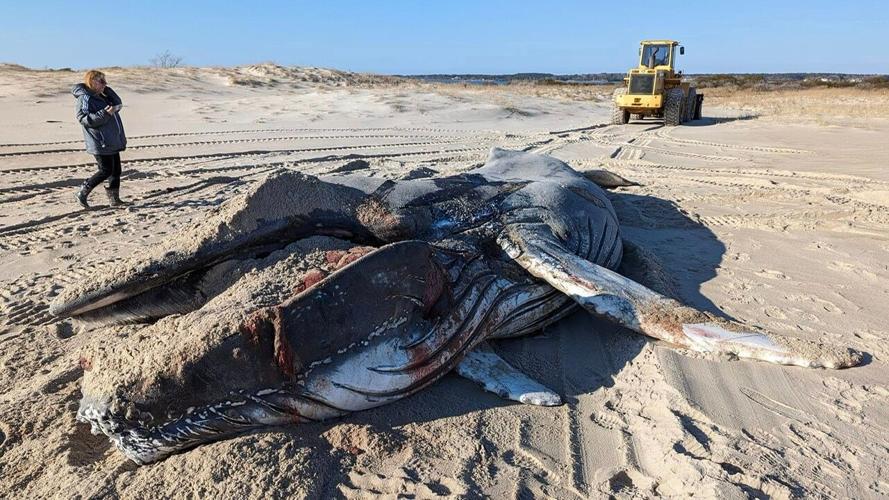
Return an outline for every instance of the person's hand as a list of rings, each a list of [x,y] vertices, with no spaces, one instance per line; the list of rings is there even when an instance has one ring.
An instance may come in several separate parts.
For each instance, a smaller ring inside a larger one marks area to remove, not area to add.
[[[116,108],[113,106],[109,105],[104,108],[105,112],[109,114],[113,114],[116,112]]]

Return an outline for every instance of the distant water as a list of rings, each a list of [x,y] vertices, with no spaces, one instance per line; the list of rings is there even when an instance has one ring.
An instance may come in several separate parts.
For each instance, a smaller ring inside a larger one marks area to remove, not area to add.
[[[402,77],[433,83],[484,85],[503,85],[515,82],[534,82],[553,81],[561,83],[572,84],[604,85],[614,83],[622,80],[624,74],[606,75],[562,75],[540,74],[499,75],[461,75],[457,74],[429,75],[398,75]]]

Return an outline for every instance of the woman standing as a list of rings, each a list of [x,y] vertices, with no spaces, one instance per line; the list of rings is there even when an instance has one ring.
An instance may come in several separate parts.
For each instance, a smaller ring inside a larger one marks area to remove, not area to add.
[[[87,197],[94,188],[107,179],[106,193],[111,206],[119,206],[124,204],[119,197],[119,190],[121,171],[120,151],[126,148],[126,139],[122,122],[119,113],[123,103],[120,98],[107,84],[104,73],[96,70],[86,71],[83,82],[73,86],[72,93],[77,100],[76,117],[82,126],[86,145],[86,151],[94,155],[98,164],[98,171],[85,181],[75,195],[81,206],[88,209]]]

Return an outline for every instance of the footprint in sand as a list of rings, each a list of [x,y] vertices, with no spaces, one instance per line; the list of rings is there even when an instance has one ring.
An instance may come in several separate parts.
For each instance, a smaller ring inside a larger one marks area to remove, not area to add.
[[[59,339],[64,340],[73,337],[75,333],[72,323],[65,321],[62,322],[52,323],[46,326],[47,333]]]
[[[101,460],[108,450],[111,449],[112,443],[103,435],[93,435],[88,424],[74,424],[73,429],[69,429],[66,433],[67,441],[61,451],[67,455],[67,461],[70,466],[81,467],[91,465]]]
[[[626,470],[620,470],[611,476],[608,480],[608,488],[612,494],[617,494],[628,495],[631,493],[637,493],[637,486]]]
[[[846,257],[850,257],[847,253],[836,250],[834,246],[830,243],[822,241],[814,241],[806,246],[806,249],[815,251],[820,252],[828,252]]]
[[[763,314],[769,318],[782,319],[787,319],[787,316],[782,312],[781,308],[774,306],[768,306],[763,309]]]
[[[340,491],[346,498],[357,497],[363,498],[369,494],[375,497],[381,495],[386,496],[391,495],[400,497],[405,496],[413,496],[421,498],[442,498],[465,494],[465,490],[457,482],[452,480],[421,482],[412,478],[406,472],[402,477],[396,476],[388,476],[373,472],[361,472],[353,470],[348,473],[348,482],[338,485]]]
[[[795,294],[785,296],[787,300],[793,302],[806,302],[817,305],[816,307],[833,314],[846,314],[837,305],[832,302],[813,296],[815,295]]]
[[[847,423],[857,426],[861,432],[868,432],[876,434],[881,434],[885,431],[878,426],[874,426],[867,414],[868,409],[885,407],[889,399],[889,389],[876,385],[859,385],[833,377],[827,377],[822,383],[826,389],[820,393],[820,403],[825,407],[830,409],[836,417]],[[854,460],[854,456],[848,460]]]
[[[791,279],[786,276],[783,272],[775,270],[765,269],[761,269],[754,274],[759,276],[771,279],[782,280],[786,280]]]
[[[623,431],[628,430],[628,425],[619,417],[612,412],[608,411],[595,411],[590,416],[591,421],[603,428],[609,430],[613,430],[615,429]]]
[[[878,275],[870,271],[859,266],[859,265],[842,261],[833,261],[829,266],[831,269],[844,272],[851,272],[861,277],[874,281],[878,280]]]
[[[678,452],[699,460],[709,457],[709,451],[696,439],[689,435],[687,435],[680,441],[674,442],[673,449]]]

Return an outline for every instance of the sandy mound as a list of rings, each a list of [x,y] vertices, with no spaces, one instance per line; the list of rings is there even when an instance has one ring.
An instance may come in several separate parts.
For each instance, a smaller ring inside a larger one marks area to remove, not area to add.
[[[228,76],[228,81],[231,85],[260,86],[271,86],[279,84],[303,84],[326,85],[344,87],[366,85],[390,85],[405,81],[395,77],[348,72],[322,68],[308,67],[290,67],[282,66],[272,63],[265,63],[234,68]]]
[[[335,263],[327,259],[328,251],[345,250],[355,246],[345,241],[327,237],[313,237],[290,245],[262,259],[248,259],[223,262],[210,271],[204,279],[206,289],[219,293],[197,311],[180,316],[170,316],[128,335],[119,335],[111,342],[103,342],[85,349],[81,355],[81,364],[86,371],[81,390],[87,399],[115,397],[130,402],[139,402],[144,410],[151,409],[154,418],[169,418],[168,409],[152,406],[153,400],[173,401],[177,410],[225,400],[231,390],[254,389],[258,386],[278,386],[281,382],[276,371],[269,371],[270,354],[266,359],[260,356],[262,348],[249,348],[250,340],[244,334],[242,326],[255,310],[284,302],[309,279],[316,280],[314,274],[330,274]],[[183,387],[194,388],[194,380],[183,380],[187,377],[203,376],[215,383],[202,385],[205,391],[181,393]],[[231,362],[218,362],[219,356],[235,358],[235,369],[231,369]],[[117,414],[139,412],[132,408],[115,408]],[[268,380],[263,384],[263,376],[268,370]],[[221,388],[224,392],[214,392],[213,387]],[[229,367],[223,371],[213,365]],[[114,329],[105,329],[110,334]]]

